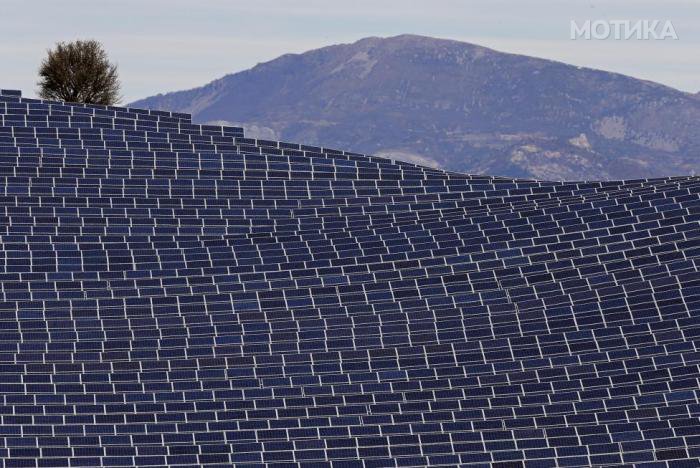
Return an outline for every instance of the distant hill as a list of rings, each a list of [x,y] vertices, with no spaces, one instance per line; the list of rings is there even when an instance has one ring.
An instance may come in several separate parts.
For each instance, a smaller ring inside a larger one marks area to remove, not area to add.
[[[334,45],[300,54],[288,54],[245,71],[223,77],[199,88],[154,96],[129,104],[133,106],[192,113],[197,122],[222,121],[242,125],[253,135],[376,154],[467,172],[544,179],[612,179],[700,173],[700,100],[697,96],[647,81],[609,72],[577,67],[553,61],[504,53],[468,43],[410,35],[385,38],[366,38],[351,44]]]

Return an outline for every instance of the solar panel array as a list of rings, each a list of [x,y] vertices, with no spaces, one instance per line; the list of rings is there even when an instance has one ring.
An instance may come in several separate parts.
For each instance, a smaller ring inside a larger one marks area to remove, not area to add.
[[[4,467],[190,466],[349,467],[463,466],[538,467],[603,465],[700,466],[700,362],[700,178],[684,177],[606,182],[543,182],[458,174],[370,156],[295,144],[245,138],[241,128],[194,125],[186,114],[51,102],[22,98],[18,92],[0,93],[0,458]]]

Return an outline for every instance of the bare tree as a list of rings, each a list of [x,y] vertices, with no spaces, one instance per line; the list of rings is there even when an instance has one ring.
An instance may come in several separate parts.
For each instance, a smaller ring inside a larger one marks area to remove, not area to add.
[[[116,65],[109,62],[107,54],[100,43],[94,40],[79,40],[72,42],[58,42],[53,50],[48,50],[48,56],[42,61],[39,71],[39,94],[43,99],[82,103],[109,105],[116,104],[119,100],[120,83],[118,77]]]

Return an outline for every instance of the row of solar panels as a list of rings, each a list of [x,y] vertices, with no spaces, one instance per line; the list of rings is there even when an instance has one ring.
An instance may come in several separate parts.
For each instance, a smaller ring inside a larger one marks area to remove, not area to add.
[[[0,466],[585,466],[589,465],[696,466],[700,464],[699,320],[700,180],[694,177],[605,182],[542,182],[464,175],[325,148],[244,138],[240,128],[198,126],[182,114],[26,100],[11,91],[0,96]]]

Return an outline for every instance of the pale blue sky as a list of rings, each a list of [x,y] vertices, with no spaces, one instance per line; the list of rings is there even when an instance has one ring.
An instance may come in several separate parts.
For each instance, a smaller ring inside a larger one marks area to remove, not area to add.
[[[57,41],[91,37],[101,41],[120,68],[125,103],[156,93],[199,86],[228,73],[239,71],[289,52],[298,52],[340,42],[351,42],[366,36],[387,36],[410,33],[469,41],[501,50],[560,60],[578,65],[615,71],[659,82],[691,92],[700,92],[700,0],[438,0],[422,1],[400,0],[293,0],[281,1],[259,0],[236,1],[226,0],[3,0],[0,10],[0,87],[21,90],[28,96],[34,95],[37,67],[46,49]],[[672,22],[680,39],[660,41],[571,41],[570,20],[581,22],[589,19],[622,20],[655,19]]]

